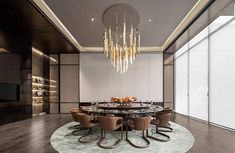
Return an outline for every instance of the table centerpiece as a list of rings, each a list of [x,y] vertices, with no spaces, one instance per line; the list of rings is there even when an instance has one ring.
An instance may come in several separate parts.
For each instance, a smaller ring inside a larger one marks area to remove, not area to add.
[[[128,96],[124,97],[111,97],[111,102],[115,102],[121,104],[119,105],[126,106],[131,105],[132,102],[137,101],[137,98],[132,96]]]

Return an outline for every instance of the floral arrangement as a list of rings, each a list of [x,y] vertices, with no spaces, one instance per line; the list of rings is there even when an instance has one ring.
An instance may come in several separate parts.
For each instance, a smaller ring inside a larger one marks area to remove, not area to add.
[[[128,103],[126,102],[132,102],[137,101],[137,98],[132,96],[128,96],[124,97],[111,97],[111,102],[120,102],[120,103],[124,102]]]

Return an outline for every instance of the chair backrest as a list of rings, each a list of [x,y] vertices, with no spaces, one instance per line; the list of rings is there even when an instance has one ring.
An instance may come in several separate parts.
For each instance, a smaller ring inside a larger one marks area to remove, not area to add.
[[[99,117],[98,118],[98,119],[100,123],[101,129],[106,130],[115,130],[119,127],[117,123],[117,121],[123,119],[120,117],[106,116],[101,116]]]
[[[143,130],[147,130],[149,128],[151,119],[151,116],[146,116],[148,117],[140,117],[131,119],[133,120],[133,125],[134,125],[133,129],[136,130],[141,130],[139,131]]]
[[[171,108],[164,108],[163,110],[158,113],[160,115],[169,113],[172,114],[173,113],[173,109]]]
[[[173,108],[167,107],[162,110],[167,111],[173,113]]]
[[[169,121],[170,121],[173,110],[171,109],[164,109],[164,110],[158,113],[156,117],[159,121],[159,124],[157,125],[162,126],[168,126]]]
[[[72,111],[81,112],[81,111],[79,107],[75,107],[70,110]]]
[[[87,128],[89,128],[93,126],[93,123],[92,125],[91,121],[93,117],[94,116],[87,115],[83,113],[77,113],[77,115],[76,115],[79,121],[81,126]]]
[[[70,112],[74,121],[77,122],[79,122],[77,117],[77,113],[80,113],[82,111],[78,108],[72,108]]]

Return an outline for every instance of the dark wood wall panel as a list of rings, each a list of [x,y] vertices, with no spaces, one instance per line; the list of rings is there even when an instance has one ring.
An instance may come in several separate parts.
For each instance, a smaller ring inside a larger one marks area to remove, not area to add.
[[[20,57],[20,68],[18,68],[19,74],[20,79],[15,79],[20,86],[20,100],[17,102],[5,102],[0,104],[0,124],[16,121],[23,119],[28,118],[32,116],[32,67],[35,63],[32,63],[32,47],[40,49],[44,54],[49,55],[50,53],[71,52],[77,52],[77,50],[49,21],[43,14],[43,13],[37,10],[30,0],[0,0],[0,48],[6,49],[10,52],[16,54]],[[35,65],[43,67],[43,72],[42,77],[49,78],[49,59],[43,59],[43,65]],[[45,104],[44,108],[49,114],[49,104]],[[5,74],[0,71],[1,73],[0,75]],[[16,75],[12,73],[11,76]]]
[[[32,54],[31,47],[30,43],[25,43],[23,47],[23,44],[18,45],[21,47],[16,46],[12,46],[8,45],[8,49],[15,54],[19,55],[20,59],[20,66],[14,67],[18,70],[13,71],[9,70],[10,74],[7,75],[14,75],[15,71],[19,72],[19,76],[17,76],[19,81],[20,82],[16,82],[20,85],[20,100],[15,102],[5,102],[1,103],[0,108],[0,124],[3,124],[28,118],[32,117],[32,81],[31,83],[32,77]],[[14,41],[14,36],[9,35],[8,40],[5,42],[9,42]],[[6,81],[13,82],[12,78],[8,78],[8,80]],[[4,63],[7,64],[11,64],[10,60],[9,63]],[[9,53],[7,54],[11,54],[13,53]],[[7,68],[10,69],[11,67]]]

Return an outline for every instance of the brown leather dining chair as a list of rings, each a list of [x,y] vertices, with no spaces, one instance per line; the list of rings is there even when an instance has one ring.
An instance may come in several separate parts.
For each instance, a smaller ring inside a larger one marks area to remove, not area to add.
[[[70,111],[71,114],[74,122],[79,122],[77,116],[76,115],[77,113],[81,113],[81,112],[80,108],[75,107],[77,108],[72,108]],[[79,128],[79,125],[76,125],[73,127],[76,128],[78,126]]]
[[[97,118],[100,123],[101,129],[101,138],[99,142],[98,141],[98,145],[102,148],[109,149],[115,148],[117,145],[121,144],[120,143],[123,139],[123,118],[121,117],[105,116],[101,116]],[[109,146],[103,144],[101,143],[105,140],[106,136],[106,132],[107,130],[112,131],[113,131],[118,129],[121,128],[121,138],[116,141],[113,145]]]
[[[132,118],[131,121],[133,122],[128,123],[128,126],[132,127],[130,128],[132,129],[140,131],[142,131],[142,136],[143,140],[147,143],[144,145],[137,145],[130,141],[130,139],[128,137],[128,127],[126,127],[126,140],[133,146],[137,148],[144,148],[149,147],[150,143],[146,136],[145,135],[145,131],[149,131],[148,130],[150,126],[151,116],[146,116],[148,117],[142,117]]]
[[[162,138],[155,136],[151,135],[153,136],[148,135],[148,134],[147,132],[147,137],[160,141],[169,141],[171,137],[166,134],[161,132],[171,132],[174,130],[170,127],[169,122],[170,121],[173,110],[168,108],[169,109],[165,109],[157,114],[156,116],[152,116],[155,118],[151,120],[151,124],[157,125],[156,126],[156,134],[162,135],[160,136],[164,138]],[[162,129],[159,129],[160,128]]]
[[[77,114],[80,113],[81,113],[81,112],[80,108],[75,107],[77,108],[72,108],[70,112],[72,116],[74,122],[75,122],[79,123],[79,124],[75,125],[74,127],[73,125],[73,129],[76,129],[73,131],[72,132],[73,135],[78,134],[76,133],[82,130],[85,130],[86,128],[81,127],[79,122],[79,120]]]
[[[100,139],[100,136],[98,136],[92,139],[89,139],[85,140],[88,136],[92,135],[92,128],[97,126],[100,124],[98,123],[91,122],[94,120],[95,116],[88,115],[83,113],[78,113],[77,116],[81,126],[82,127],[90,130],[85,134],[78,138],[78,141],[82,143],[90,143]]]
[[[167,107],[162,110],[164,111],[159,112],[158,116],[156,116],[156,119],[161,120],[161,121],[158,126],[159,127],[161,127],[157,130],[159,131],[166,132],[172,132],[173,130],[170,126],[170,125],[169,121],[171,120],[173,112],[173,109],[169,107]],[[167,114],[166,116],[168,116],[165,120],[161,119],[161,115],[164,115]]]

